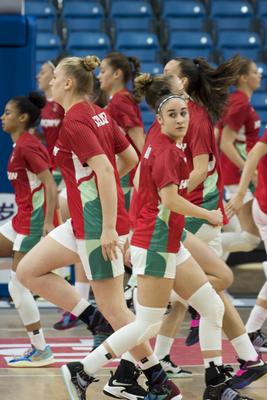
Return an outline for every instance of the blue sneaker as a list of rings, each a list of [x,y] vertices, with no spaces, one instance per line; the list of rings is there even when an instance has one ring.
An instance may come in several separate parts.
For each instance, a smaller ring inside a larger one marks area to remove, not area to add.
[[[240,368],[232,378],[230,381],[230,384],[231,388],[236,389],[240,389],[244,388],[249,385],[253,382],[259,379],[264,376],[267,372],[267,365],[259,356],[257,360],[255,361],[246,361],[239,359],[238,360],[240,364]]]
[[[37,349],[33,346],[29,349],[21,356],[16,357],[12,359],[7,362],[8,366],[13,368],[15,367],[19,368],[28,367],[41,367],[49,365],[54,363],[54,359],[52,351],[49,345],[47,345],[44,350],[39,350]]]

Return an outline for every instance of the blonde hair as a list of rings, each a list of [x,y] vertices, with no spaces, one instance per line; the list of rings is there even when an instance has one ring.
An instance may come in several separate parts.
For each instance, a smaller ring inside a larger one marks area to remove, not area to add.
[[[67,76],[71,76],[75,79],[76,83],[76,91],[79,93],[83,93],[88,94],[92,92],[94,83],[93,76],[92,72],[100,65],[100,61],[98,57],[94,56],[87,56],[83,58],[79,57],[67,57],[62,60],[59,64],[64,70]]]

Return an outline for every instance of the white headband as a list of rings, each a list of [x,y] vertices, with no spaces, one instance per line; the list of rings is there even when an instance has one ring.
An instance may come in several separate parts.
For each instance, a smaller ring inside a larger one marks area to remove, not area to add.
[[[169,96],[163,99],[157,108],[157,115],[161,110],[162,106],[168,101],[174,98],[185,99],[181,96],[177,95],[169,95]]]

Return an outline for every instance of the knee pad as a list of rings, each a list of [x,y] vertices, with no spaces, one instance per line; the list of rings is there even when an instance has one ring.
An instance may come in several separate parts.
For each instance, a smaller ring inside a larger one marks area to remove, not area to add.
[[[146,307],[141,305],[137,302],[136,309],[136,317],[135,321],[123,327],[110,336],[107,340],[108,345],[109,345],[114,353],[118,356],[128,350],[130,350],[134,347],[140,344],[157,335],[160,329],[162,321],[163,316],[167,308],[156,308]]]
[[[267,261],[263,262],[263,270],[266,278],[267,280],[267,262],[265,262]],[[267,252],[267,248],[266,246],[266,250]]]
[[[267,299],[267,282],[265,282],[265,283],[261,289],[258,295],[258,298],[262,299],[266,301]]]
[[[24,325],[25,326],[35,323],[40,321],[40,316],[38,308],[34,299],[30,291],[21,284],[18,280],[14,271],[11,271],[11,278],[8,285],[10,295],[12,298],[15,306],[21,318]]]
[[[199,334],[200,346],[202,351],[210,351],[221,350],[222,346],[222,326],[224,311],[224,305],[221,299],[210,284],[207,282],[190,297],[189,302],[199,313],[201,317],[200,320],[199,330]]]
[[[173,290],[172,289],[169,301],[173,303],[175,302],[179,302],[183,304],[187,309],[188,305],[188,302],[180,296]]]

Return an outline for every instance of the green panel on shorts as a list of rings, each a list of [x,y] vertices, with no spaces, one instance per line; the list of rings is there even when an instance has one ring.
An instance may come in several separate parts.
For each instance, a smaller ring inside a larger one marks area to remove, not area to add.
[[[184,242],[186,239],[187,235],[188,231],[187,233],[186,229],[183,229],[182,235],[181,238],[181,242]]]
[[[209,224],[207,220],[203,219],[196,218],[190,217],[186,217],[185,222],[185,229],[190,232],[194,234],[200,229],[203,224]],[[201,207],[208,210],[212,210],[217,209],[219,200],[219,193],[217,190],[213,192],[208,194],[205,198],[205,202],[201,205]]]
[[[99,239],[101,235],[102,231],[102,210],[99,196],[94,179],[88,181],[84,181],[79,185],[79,189],[81,193],[81,198],[83,207],[84,221],[84,225],[85,239]]]
[[[159,211],[155,224],[154,229],[150,243],[150,247],[148,248],[152,251],[155,251],[162,250],[163,252],[167,250],[168,241],[169,235],[169,227],[168,225],[171,212],[170,210],[166,208],[161,204],[158,207]]]
[[[120,179],[120,183],[122,188],[126,188],[130,187],[130,175],[129,173]]]
[[[52,172],[53,177],[57,186],[58,187],[60,183],[61,183],[63,178],[62,179],[62,175],[58,167],[57,169]]]
[[[25,237],[22,241],[19,250],[15,250],[22,253],[26,253],[30,251],[38,242],[39,244],[39,242],[41,238],[41,234],[40,236],[36,235],[27,235],[29,236],[25,236]]]
[[[122,188],[124,195],[124,201],[126,210],[129,211],[130,207],[131,195],[131,187],[124,187]]]
[[[114,277],[113,276],[113,272],[112,263],[109,261],[105,261],[102,254],[102,250],[101,245],[99,240],[86,240],[86,246],[88,257],[89,265],[92,277],[92,280],[100,280],[110,278]]]
[[[31,216],[30,225],[30,235],[39,236],[39,238],[42,234],[45,215],[44,214],[44,189],[42,188],[43,189],[37,191],[33,193],[32,200],[33,211]]]
[[[164,253],[147,250],[146,263],[145,269],[144,271],[144,275],[147,275],[160,277],[164,277],[167,265],[168,257],[168,253]]]

